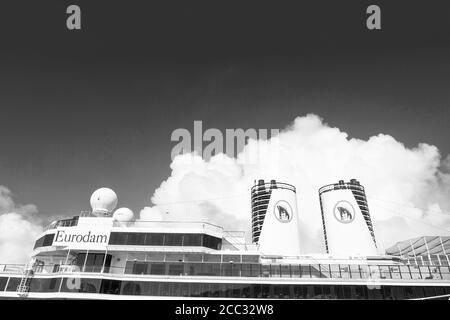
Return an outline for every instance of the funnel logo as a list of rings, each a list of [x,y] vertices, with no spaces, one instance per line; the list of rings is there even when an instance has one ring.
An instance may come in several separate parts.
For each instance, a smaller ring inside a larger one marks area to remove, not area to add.
[[[291,207],[287,201],[282,200],[280,201],[279,201],[275,204],[274,213],[278,221],[285,223],[290,222],[292,218],[293,212]]]
[[[355,212],[353,207],[349,202],[345,201],[340,201],[335,205],[334,212],[335,217],[339,222],[344,223],[349,223],[353,221],[355,216]]]

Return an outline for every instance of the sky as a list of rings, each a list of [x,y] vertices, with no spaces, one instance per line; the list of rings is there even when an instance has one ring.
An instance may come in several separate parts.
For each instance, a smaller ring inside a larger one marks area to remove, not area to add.
[[[171,132],[179,127],[193,130],[193,120],[203,120],[203,128],[286,128],[298,117],[315,114],[331,127],[338,128],[353,138],[366,140],[381,133],[391,136],[409,148],[425,143],[436,147],[444,160],[449,153],[450,87],[450,21],[445,2],[376,1],[382,11],[382,30],[370,31],[365,28],[367,1],[313,1],[299,2],[249,1],[150,1],[75,1],[82,9],[82,31],[67,31],[65,9],[72,1],[43,0],[38,2],[5,0],[0,11],[0,133],[2,140],[0,151],[0,184],[8,189],[16,207],[32,203],[36,208],[34,215],[45,221],[55,216],[69,216],[89,208],[89,196],[97,187],[108,186],[117,191],[120,206],[130,207],[136,212],[149,204],[154,191],[172,174],[170,152],[176,143],[170,141]]]

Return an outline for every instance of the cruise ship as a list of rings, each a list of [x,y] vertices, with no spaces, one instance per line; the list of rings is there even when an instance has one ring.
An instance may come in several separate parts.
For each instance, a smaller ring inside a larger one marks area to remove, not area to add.
[[[378,247],[364,188],[356,179],[347,182],[341,181],[320,188],[318,192],[326,253],[303,254],[300,230],[301,217],[297,207],[296,187],[274,180],[256,180],[249,193],[251,228],[248,238],[243,232],[225,230],[221,227],[205,221],[145,221],[137,219],[129,208],[116,208],[118,199],[114,191],[108,188],[100,188],[93,193],[90,200],[92,210],[73,217],[52,222],[38,239],[26,265],[0,265],[0,298],[9,299],[231,299],[450,299],[450,237],[426,236],[400,241],[381,253]]]

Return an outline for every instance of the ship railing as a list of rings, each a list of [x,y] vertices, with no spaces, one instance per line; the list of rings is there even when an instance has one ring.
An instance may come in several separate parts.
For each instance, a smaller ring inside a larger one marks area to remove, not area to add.
[[[282,278],[302,278],[357,279],[367,281],[368,285],[375,286],[385,280],[406,281],[450,281],[450,267],[420,267],[414,268],[407,265],[371,265],[349,264],[290,264],[249,262],[235,261],[210,262],[190,261],[149,261],[127,260],[126,265],[122,267],[94,265],[86,265],[81,267],[74,265],[67,265],[47,264],[36,269],[34,274],[58,274],[89,273],[133,275],[182,276],[259,277]],[[23,265],[4,265],[0,267],[0,271],[19,274],[23,273]],[[157,265],[159,269],[154,269],[153,265]],[[159,270],[156,274],[153,270]],[[164,268],[160,269],[163,263]],[[166,264],[171,266],[166,268]],[[174,274],[175,269],[178,273]]]
[[[124,227],[147,228],[152,228],[152,227],[156,228],[167,227],[175,229],[180,229],[187,228],[198,227],[206,231],[219,232],[223,232],[223,228],[219,226],[212,224],[208,222],[198,221],[185,221],[187,222],[179,221],[155,221],[139,220],[134,221],[125,222],[113,221],[113,227]]]
[[[24,264],[0,264],[0,273],[16,273],[21,274],[25,271],[26,265]]]

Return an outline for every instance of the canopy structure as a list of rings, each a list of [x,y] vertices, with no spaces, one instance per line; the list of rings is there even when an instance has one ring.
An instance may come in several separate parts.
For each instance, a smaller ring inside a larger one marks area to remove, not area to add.
[[[450,236],[423,236],[421,237],[414,238],[407,240],[401,241],[386,250],[386,254],[395,256],[410,257],[424,256],[437,255],[450,255]]]

